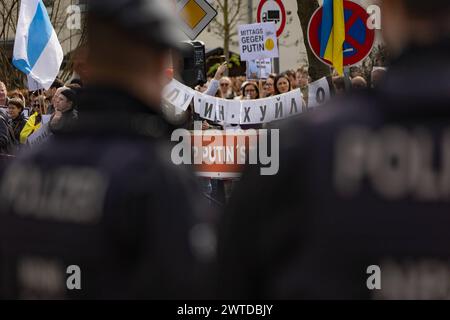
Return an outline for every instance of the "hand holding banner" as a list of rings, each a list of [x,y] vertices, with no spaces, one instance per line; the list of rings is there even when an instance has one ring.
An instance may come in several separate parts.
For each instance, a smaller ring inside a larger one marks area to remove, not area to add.
[[[294,116],[303,112],[303,98],[300,88],[287,93],[267,98],[252,100],[229,100],[218,98],[195,91],[174,80],[168,85],[164,98],[166,102],[168,98],[178,109],[186,108],[194,97],[194,111],[202,118],[221,124],[243,125],[268,123]],[[312,108],[324,103],[331,98],[328,80],[324,78],[309,85],[310,99],[308,107]]]

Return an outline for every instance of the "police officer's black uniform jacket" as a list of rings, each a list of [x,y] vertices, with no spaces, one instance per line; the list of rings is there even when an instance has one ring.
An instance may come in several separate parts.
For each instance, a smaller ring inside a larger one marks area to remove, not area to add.
[[[205,220],[201,196],[189,171],[172,165],[168,143],[167,124],[147,106],[122,91],[105,88],[90,88],[81,94],[79,106],[79,120],[74,126],[54,137],[41,148],[23,155],[2,173],[0,199],[0,298],[188,298],[203,297],[204,263],[211,253],[198,248],[201,238],[194,230],[207,230],[203,227],[198,228]],[[76,266],[81,270],[81,290],[76,290],[77,278],[68,278],[76,273]],[[202,279],[196,278],[201,273]]]
[[[450,298],[450,81],[450,50],[448,44],[427,48],[411,48],[392,65],[383,87],[378,91],[345,98],[321,109],[302,115],[280,131],[280,169],[277,175],[263,177],[258,168],[250,168],[242,183],[235,192],[230,211],[224,218],[219,243],[221,276],[219,291],[229,298],[323,299],[334,298]]]

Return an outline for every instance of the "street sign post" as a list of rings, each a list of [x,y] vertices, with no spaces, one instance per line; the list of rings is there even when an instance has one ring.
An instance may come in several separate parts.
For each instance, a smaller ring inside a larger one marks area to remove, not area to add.
[[[261,0],[258,6],[257,15],[257,23],[274,22],[277,29],[277,37],[280,37],[283,32],[285,28],[287,19],[286,16],[286,11],[282,0]]]
[[[181,25],[184,32],[191,40],[195,40],[200,34],[209,24],[217,15],[217,11],[205,0],[179,0],[177,3],[177,12],[179,16],[181,21]]]
[[[358,63],[365,59],[371,52],[374,44],[375,36],[375,31],[367,27],[367,22],[369,18],[369,15],[363,7],[351,1],[344,0],[344,8],[346,35],[344,46],[344,66],[350,66]],[[321,30],[322,24],[323,9],[321,6],[313,15],[310,21],[308,29],[308,38],[311,49],[318,59],[329,65],[332,65],[332,63],[320,57]]]

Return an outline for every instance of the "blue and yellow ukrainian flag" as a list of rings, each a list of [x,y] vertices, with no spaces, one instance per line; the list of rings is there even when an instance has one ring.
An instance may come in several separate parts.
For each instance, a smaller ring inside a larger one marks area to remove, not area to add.
[[[341,77],[344,73],[343,61],[344,57],[343,47],[345,39],[345,21],[343,0],[324,0],[323,5],[323,10],[322,25],[320,47],[320,56],[325,59],[331,62]]]

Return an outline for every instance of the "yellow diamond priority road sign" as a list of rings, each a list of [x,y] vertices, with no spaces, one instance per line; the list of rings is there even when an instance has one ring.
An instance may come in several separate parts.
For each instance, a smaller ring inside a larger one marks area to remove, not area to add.
[[[217,15],[217,11],[205,0],[178,0],[177,7],[178,14],[180,18],[181,22],[182,29],[191,40],[195,40],[198,36],[208,25]]]

